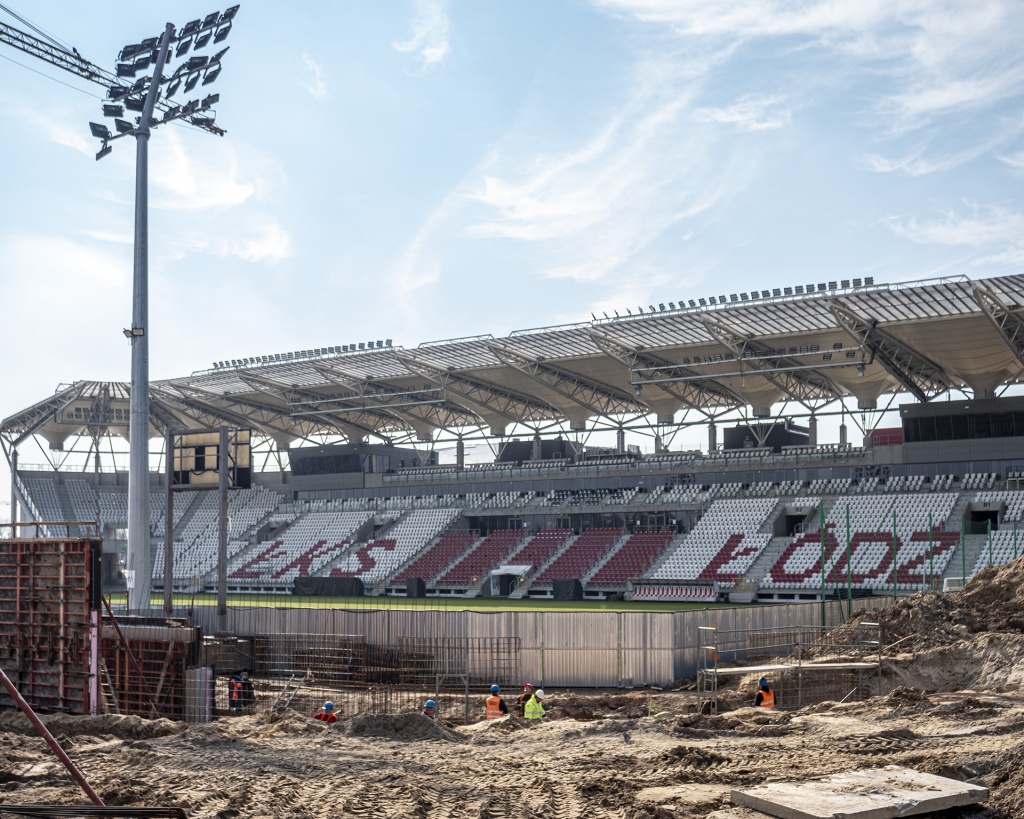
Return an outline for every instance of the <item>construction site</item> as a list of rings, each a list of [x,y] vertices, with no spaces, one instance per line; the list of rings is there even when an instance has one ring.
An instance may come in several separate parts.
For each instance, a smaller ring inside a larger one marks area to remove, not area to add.
[[[195,817],[343,815],[409,817],[627,816],[631,817],[894,816],[1017,817],[1023,809],[1019,738],[1022,725],[1024,559],[982,571],[959,592],[924,591],[867,607],[839,608],[835,625],[750,630],[697,625],[696,673],[661,686],[565,687],[545,672],[545,719],[484,719],[485,692],[496,682],[511,705],[534,664],[518,638],[398,637],[389,645],[360,634],[257,634],[249,637],[207,636],[187,622],[145,622],[113,612],[94,584],[98,543],[69,538],[0,540],[0,666],[105,809],[176,809]],[[1,700],[0,813],[30,805],[65,806],[86,803],[81,786],[7,694]],[[815,785],[878,791],[835,778],[870,775],[896,782],[906,775],[938,800],[934,812],[923,800],[914,813],[771,813],[773,800],[796,782],[804,798]],[[773,709],[752,708],[756,680],[768,677],[779,699]],[[341,718],[331,726],[310,719],[328,697]],[[232,700],[228,673],[246,678],[246,697]],[[439,702],[436,720],[420,714],[428,696]],[[943,783],[962,788],[959,797],[935,796]]]

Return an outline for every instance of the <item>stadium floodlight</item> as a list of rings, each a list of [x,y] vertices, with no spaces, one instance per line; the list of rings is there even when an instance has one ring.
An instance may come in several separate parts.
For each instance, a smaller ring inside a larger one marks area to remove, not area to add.
[[[693,308],[697,306],[694,300],[689,298],[688,302],[689,308]]]
[[[215,12],[189,22],[176,34],[173,24],[167,23],[161,35],[122,48],[115,63],[115,76],[137,78],[130,85],[117,80],[110,86],[102,113],[115,119],[116,134],[100,123],[90,123],[91,135],[103,141],[97,160],[111,153],[113,141],[131,133],[137,140],[132,330],[126,333],[132,347],[129,432],[128,577],[128,611],[132,614],[148,612],[152,576],[149,537],[148,437],[149,433],[148,318],[148,142],[153,127],[201,110],[208,111],[219,99],[219,95],[208,95],[202,102],[194,99],[179,107],[161,100],[161,86],[166,84],[164,100],[184,86],[186,93],[201,81],[212,82],[222,70],[221,60],[227,49],[220,50],[211,63],[208,57],[186,57],[191,50],[207,44],[216,34],[218,43],[226,37],[239,7],[235,5],[224,12]],[[226,579],[223,567],[218,566],[218,627],[223,626],[226,615]],[[191,118],[190,123],[220,135],[225,132],[214,125],[215,113],[211,111],[207,115]],[[171,614],[171,582],[165,582],[165,614]],[[185,57],[184,68],[165,72],[169,61]],[[135,124],[120,118],[126,110],[139,113]],[[261,359],[250,359],[248,363],[257,363]],[[214,366],[228,366],[225,361]]]
[[[873,277],[866,277],[864,280],[864,285],[867,286],[872,286],[874,285],[874,281]]]
[[[712,305],[716,305],[717,302],[716,297],[712,296],[710,297],[709,298],[709,303]]]
[[[859,278],[854,278],[852,281],[854,289],[855,288],[860,287],[862,284],[862,280]]]
[[[670,310],[674,310],[676,309],[676,305],[675,302],[669,302],[669,308]]]
[[[842,289],[849,289],[850,285],[850,281],[848,280],[840,280],[840,285]]]
[[[222,42],[226,39],[230,32],[232,25],[230,22],[218,30],[214,36],[214,43],[218,43]]]

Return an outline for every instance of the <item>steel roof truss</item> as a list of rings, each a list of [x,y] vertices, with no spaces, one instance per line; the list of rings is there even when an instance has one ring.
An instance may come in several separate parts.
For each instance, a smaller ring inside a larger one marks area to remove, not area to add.
[[[528,357],[517,351],[491,341],[488,346],[498,359],[554,391],[572,403],[582,408],[592,416],[610,416],[630,414],[648,415],[649,410],[629,396],[614,388]]]
[[[720,406],[741,406],[744,402],[723,386],[706,377],[697,377],[692,371],[602,333],[591,330],[591,337],[602,350],[622,363],[630,370],[631,381],[640,377],[646,387],[649,380],[655,387],[680,401],[684,406],[703,412]],[[637,371],[643,369],[644,375],[638,376]]]
[[[1022,308],[1018,305],[1007,305],[989,288],[980,283],[974,283],[973,288],[973,294],[975,299],[1020,363],[1024,364],[1024,319],[1019,312]]]
[[[822,398],[835,398],[841,393],[832,382],[814,368],[788,357],[774,355],[770,347],[738,332],[720,321],[704,318],[703,323],[710,334],[721,344],[730,349],[742,365],[747,364],[753,371],[772,383],[793,399],[805,405]]]
[[[914,349],[879,328],[877,320],[864,318],[837,299],[829,306],[838,323],[865,348],[882,367],[906,389],[923,402],[950,389],[951,381],[941,367]]]

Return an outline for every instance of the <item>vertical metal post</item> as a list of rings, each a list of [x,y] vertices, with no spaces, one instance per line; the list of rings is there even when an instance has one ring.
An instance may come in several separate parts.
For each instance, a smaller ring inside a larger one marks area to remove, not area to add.
[[[962,516],[961,521],[960,533],[961,537],[960,541],[961,549],[961,584],[962,586],[966,584],[966,553],[965,530],[965,516]]]
[[[988,557],[988,565],[991,567],[993,563],[992,534],[991,519],[987,519],[987,535]]]
[[[819,534],[821,561],[820,571],[821,583],[821,626],[823,633],[827,626],[826,606],[825,571],[825,519],[823,498],[821,498],[819,504]]]
[[[172,489],[173,471],[174,433],[168,429],[165,438],[165,515],[164,538],[164,613],[166,617],[171,617],[173,613],[173,554],[174,514],[173,503],[174,493]]]
[[[894,507],[892,515],[893,519],[892,526],[892,545],[893,567],[893,600],[896,601],[897,597],[898,570],[897,537],[897,515]]]
[[[929,512],[929,578],[928,589],[934,589],[934,559],[933,540],[934,536],[933,523],[933,514]]]
[[[851,519],[849,502],[846,505],[846,530],[847,552],[847,568],[848,602],[848,617],[852,617],[852,575],[851,532]]]
[[[1013,523],[1013,536],[1014,550],[1013,554],[1014,556],[1014,560],[1016,560],[1018,556],[1018,542],[1017,527],[1017,523],[1015,520]]]
[[[137,140],[132,325],[130,333],[131,351],[131,375],[129,441],[128,563],[127,568],[129,603],[136,613],[149,611],[152,582],[152,557],[150,553],[149,487],[148,442],[149,438],[148,319],[148,144],[151,120],[174,27],[168,22],[162,37],[157,61],[135,135]]]
[[[227,626],[227,607],[226,603],[227,587],[226,569],[227,563],[227,517],[228,465],[229,431],[227,427],[221,426],[218,453],[219,479],[218,485],[220,504],[218,537],[218,633],[225,633]]]
[[[17,478],[17,469],[18,453],[17,448],[12,446],[10,460],[11,475],[10,490],[10,521],[12,525],[12,537],[15,536],[16,529],[13,525],[18,522],[18,517],[17,513],[18,507],[17,495],[15,486]]]

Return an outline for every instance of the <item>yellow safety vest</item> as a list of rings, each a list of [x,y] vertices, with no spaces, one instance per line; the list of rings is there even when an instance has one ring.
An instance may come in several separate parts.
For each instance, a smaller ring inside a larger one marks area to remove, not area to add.
[[[535,697],[531,697],[527,702],[524,709],[524,716],[528,719],[542,719],[545,715],[545,711],[540,700]]]

